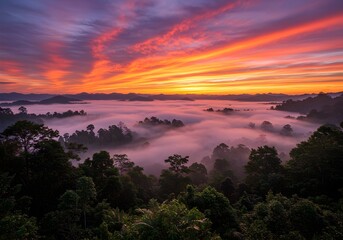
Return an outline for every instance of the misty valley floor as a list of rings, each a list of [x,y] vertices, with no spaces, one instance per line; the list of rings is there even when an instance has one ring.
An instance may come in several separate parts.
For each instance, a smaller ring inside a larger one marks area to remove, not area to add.
[[[87,101],[89,104],[77,104],[65,105],[61,104],[47,105],[37,105],[27,106],[28,112],[33,113],[62,112],[68,110],[85,110],[88,115],[61,119],[48,120],[44,123],[51,128],[59,130],[60,134],[71,133],[85,128],[90,124],[94,124],[96,130],[100,128],[106,128],[110,125],[122,122],[130,129],[148,140],[149,145],[144,147],[126,147],[111,149],[107,149],[111,154],[118,153],[126,153],[131,160],[144,167],[147,172],[159,174],[156,170],[163,168],[164,164],[163,160],[174,153],[190,156],[190,162],[200,161],[206,156],[210,155],[214,147],[221,143],[231,146],[243,144],[250,148],[255,148],[265,144],[276,147],[280,153],[288,154],[289,150],[302,140],[306,139],[319,125],[288,118],[286,116],[296,116],[298,114],[281,111],[270,110],[271,104],[259,102],[226,101],[212,100],[198,100],[196,101],[156,101],[150,102],[108,101]],[[145,118],[153,116],[167,120],[177,119],[183,121],[186,125],[181,129],[175,129],[163,132],[157,132],[152,129],[138,128],[137,123]],[[286,124],[290,124],[294,131],[293,136],[287,137],[280,135],[281,128]],[[236,110],[228,114],[203,111],[211,107],[215,109],[232,108]],[[275,131],[263,131],[259,127],[263,121],[268,121],[273,124]],[[91,155],[90,151],[82,156],[84,158]],[[255,128],[249,127],[249,123],[255,123]]]

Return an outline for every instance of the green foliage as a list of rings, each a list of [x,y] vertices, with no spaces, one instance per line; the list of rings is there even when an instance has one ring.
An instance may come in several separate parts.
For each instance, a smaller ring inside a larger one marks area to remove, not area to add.
[[[148,176],[143,173],[144,169],[138,166],[134,166],[134,167],[130,169],[127,173],[127,176],[129,176],[130,180],[134,185],[136,189],[137,193],[137,197],[140,201],[144,203],[148,203],[150,199],[155,198],[156,196],[155,189],[154,189],[158,183],[157,179],[153,176]]]
[[[341,235],[343,229],[341,223],[338,219],[340,215],[329,211],[325,211],[311,201],[297,197],[287,198],[281,195],[268,194],[266,202],[262,202],[255,205],[254,210],[244,215],[243,220],[242,229],[245,235],[246,239],[322,239],[326,234],[324,229],[330,229],[334,231],[336,235]]]
[[[78,158],[71,153],[64,141],[59,142],[55,140],[58,132],[41,125],[25,121],[21,121],[5,130],[0,139],[0,239],[106,239],[255,239],[279,239],[283,240],[324,239],[343,239],[343,173],[342,169],[343,143],[342,129],[329,125],[320,127],[308,140],[297,145],[291,152],[291,160],[283,166],[275,148],[266,146],[252,150],[246,166],[246,181],[240,184],[234,176],[232,170],[240,167],[250,150],[241,144],[235,148],[222,144],[216,147],[212,157],[213,169],[208,176],[211,188],[207,182],[207,171],[204,165],[196,163],[187,168],[188,158],[175,154],[164,161],[169,164],[169,169],[163,169],[159,178],[146,175],[143,168],[137,166],[124,154],[111,156],[107,151],[96,152],[77,167],[72,167],[71,160]],[[87,127],[87,136],[95,136],[93,124]],[[290,197],[294,193],[306,198]],[[168,201],[159,203],[151,198]],[[11,114],[8,110],[0,109],[5,114]],[[285,194],[272,195],[272,191]],[[111,131],[117,131],[114,127]]]
[[[74,179],[73,168],[69,160],[69,155],[65,152],[60,143],[53,140],[47,140],[36,145],[36,152],[29,157],[29,179],[28,184],[23,184],[23,189],[26,193],[31,195],[33,199],[32,204],[32,210],[41,216],[47,211],[52,210],[51,206],[56,205],[58,197],[69,187]]]
[[[80,169],[84,175],[92,178],[94,182],[98,196],[98,199],[101,201],[107,199],[112,206],[116,206],[115,203],[119,193],[122,187],[122,184],[119,177],[118,169],[113,166],[114,162],[107,151],[101,151],[98,153],[94,153],[92,159],[86,159],[84,163],[80,165]]]
[[[59,132],[54,130],[50,129],[42,124],[37,124],[29,121],[23,120],[24,121],[19,121],[5,129],[2,134],[9,140],[7,141],[12,141],[18,144],[18,145],[25,154],[32,152],[37,144],[42,142],[53,138],[58,136]]]
[[[164,161],[170,165],[169,170],[177,174],[188,173],[189,171],[188,167],[185,166],[185,165],[189,160],[189,156],[182,157],[181,155],[175,154],[172,156],[170,156]]]
[[[220,190],[224,195],[230,199],[234,193],[235,192],[235,188],[232,180],[230,179],[232,178],[227,178],[221,183]]]
[[[207,171],[206,167],[202,164],[201,164],[194,162],[189,168],[189,173],[188,175],[191,180],[192,184],[197,185],[199,185],[206,184],[208,179],[207,176]]]
[[[96,191],[94,183],[91,177],[80,177],[77,181],[77,189],[76,191],[79,197],[80,205],[83,208],[92,202],[96,197]]]
[[[172,200],[171,202],[166,202],[159,205],[152,206],[150,209],[139,209],[140,215],[134,222],[129,224],[125,229],[124,235],[124,239],[151,239],[149,240],[158,239],[190,240],[197,239],[214,239],[210,231],[211,222],[205,218],[204,214],[200,212],[195,208],[189,209],[183,204],[176,200]]]
[[[324,225],[323,217],[319,212],[318,207],[313,203],[307,200],[300,200],[293,205],[290,210],[290,220],[293,227],[301,233],[301,235],[308,239],[310,239],[315,235],[313,234],[318,233],[323,229]]]
[[[121,145],[129,143],[132,141],[132,134],[131,130],[126,127],[122,122],[117,125],[111,125],[106,129],[100,128],[95,134],[94,132],[95,126],[91,124],[87,126],[86,130],[78,130],[74,133],[64,139],[68,143],[76,143],[85,145],[88,147],[92,146],[103,147],[112,147]]]
[[[42,233],[46,236],[52,237],[56,237],[62,239],[80,239],[84,233],[80,223],[81,210],[79,204],[80,197],[76,192],[71,190],[67,190],[59,199],[58,209],[55,211],[47,213],[42,220]]]
[[[80,197],[79,196],[75,191],[71,190],[68,190],[60,197],[58,207],[60,209],[77,209],[79,206]]]
[[[10,177],[8,173],[2,173],[0,176],[0,216],[4,216],[9,212],[15,207],[16,201],[14,195],[18,193],[20,187],[19,185],[13,186],[15,187],[11,186],[11,185],[13,178],[11,175]]]
[[[218,192],[214,188],[210,187],[205,188],[203,191],[197,191],[196,193],[193,187],[189,186],[186,193],[182,198],[183,200],[189,208],[196,208],[202,212],[213,223],[212,228],[223,237],[229,236],[237,226],[236,216],[234,210],[229,201],[223,194]]]
[[[283,185],[283,174],[282,176],[283,166],[281,165],[281,161],[275,148],[276,147],[272,147],[264,146],[256,149],[252,149],[249,157],[249,161],[245,167],[247,172],[246,183],[250,189],[254,192],[259,194],[264,195],[270,190],[278,192],[282,191]]]
[[[37,239],[38,237],[38,227],[37,227],[35,218],[29,217],[27,215],[19,214],[11,214],[1,218],[0,223],[0,239],[3,240],[15,239],[18,240],[30,240]]]
[[[125,154],[115,154],[113,157],[114,164],[119,170],[121,174],[123,174],[130,170],[134,165],[134,163],[129,160],[127,155]]]
[[[216,188],[218,191],[219,189],[220,191],[222,182],[227,178],[233,179],[235,178],[229,163],[228,160],[224,159],[216,159],[212,170],[210,173],[210,184]]]
[[[287,174],[293,190],[303,196],[308,196],[325,195],[336,198],[340,196],[339,190],[343,188],[343,131],[337,127],[329,125],[326,125],[321,127],[306,141],[300,143],[290,153],[291,159],[287,164]]]
[[[169,170],[163,170],[160,176],[159,181],[160,186],[159,193],[159,194],[162,199],[166,199],[169,195],[173,195],[173,196],[177,195],[186,189],[186,186],[191,182],[190,178],[177,173],[173,172]]]
[[[171,194],[176,195],[184,191],[186,187],[191,181],[189,177],[186,174],[190,172],[189,168],[185,165],[188,161],[188,156],[183,157],[180,155],[175,154],[172,156],[170,156],[164,161],[170,165],[168,170],[162,170],[159,181],[160,185],[160,196],[165,199]]]
[[[137,189],[136,187],[131,180],[129,176],[125,175],[126,176],[121,176],[120,178],[122,185],[122,187],[116,200],[116,207],[117,205],[120,209],[127,210],[128,210],[136,206],[137,200]]]
[[[23,214],[16,208],[18,202],[15,196],[20,190],[20,186],[18,185],[12,186],[13,178],[6,173],[2,173],[0,176],[0,240],[15,239],[34,239],[38,238],[38,227],[36,223],[36,219],[34,217],[30,217],[25,214]]]
[[[172,121],[166,120],[168,119],[163,120],[158,118],[154,116],[153,116],[149,118],[146,117],[143,121],[139,121],[138,124],[138,126],[147,127],[159,127],[172,128],[176,128],[183,127],[184,125],[184,124],[181,120],[173,119]]]
[[[96,192],[95,185],[91,177],[80,177],[77,181],[77,189],[76,191],[79,197],[80,206],[81,206],[83,213],[84,228],[86,229],[87,227],[87,222],[86,211],[89,206],[92,202],[92,201],[96,199]]]

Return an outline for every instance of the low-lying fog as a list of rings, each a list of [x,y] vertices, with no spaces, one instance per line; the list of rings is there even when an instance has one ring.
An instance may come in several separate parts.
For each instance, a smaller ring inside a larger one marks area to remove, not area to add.
[[[289,150],[302,140],[306,139],[319,125],[303,122],[285,117],[289,115],[295,116],[297,114],[285,112],[270,110],[271,104],[251,102],[224,101],[210,100],[199,100],[197,101],[164,101],[142,102],[104,101],[90,101],[86,104],[58,105],[38,105],[26,106],[29,113],[63,112],[67,110],[83,110],[87,111],[87,116],[66,118],[48,121],[45,123],[51,128],[59,130],[61,135],[83,129],[91,123],[95,125],[95,130],[122,122],[133,131],[146,138],[150,144],[146,147],[138,147],[126,146],[110,150],[111,154],[126,153],[132,161],[145,168],[147,172],[156,172],[156,169],[160,169],[167,157],[174,154],[186,155],[190,156],[190,162],[200,162],[203,157],[211,155],[213,149],[221,142],[233,147],[241,143],[252,149],[265,144],[276,147],[280,153],[288,154]],[[148,129],[136,126],[137,122],[151,116],[169,120],[176,119],[181,120],[185,123],[185,127],[166,131],[161,134],[156,134],[153,129]],[[285,124],[290,124],[294,131],[292,137],[282,136],[279,132]],[[237,110],[227,115],[220,113],[203,111],[211,107],[218,110],[227,107]],[[274,126],[274,132],[267,132],[260,129],[262,121],[270,121]],[[249,123],[256,123],[256,128],[249,127]]]

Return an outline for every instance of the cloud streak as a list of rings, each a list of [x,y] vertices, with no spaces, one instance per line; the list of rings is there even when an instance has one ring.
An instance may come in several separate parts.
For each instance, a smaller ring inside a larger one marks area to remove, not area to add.
[[[342,72],[343,52],[343,3],[339,0],[297,1],[293,0],[285,2],[238,0],[194,1],[120,0],[115,2],[90,0],[86,1],[61,1],[47,0],[44,5],[38,2],[13,0],[0,2],[0,82],[15,82],[5,86],[3,91],[66,93],[73,93],[82,91],[95,92],[186,93],[249,93],[278,92],[295,93],[343,90]]]

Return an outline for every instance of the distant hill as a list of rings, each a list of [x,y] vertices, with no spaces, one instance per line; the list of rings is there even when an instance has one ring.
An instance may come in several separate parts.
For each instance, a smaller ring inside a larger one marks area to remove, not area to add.
[[[1,133],[4,129],[18,121],[23,120],[25,120],[37,123],[42,124],[47,120],[52,119],[59,119],[72,117],[77,116],[85,116],[88,114],[83,110],[79,111],[75,111],[69,110],[61,113],[53,112],[49,112],[45,114],[42,114],[28,113],[26,108],[25,107],[21,107],[18,113],[14,113],[11,108],[4,108],[0,107],[0,131]]]
[[[75,98],[63,96],[55,96],[41,101],[40,100],[39,104],[70,104],[76,102],[83,101]]]
[[[164,100],[183,100],[187,101],[200,100],[231,100],[240,101],[263,102],[278,102],[285,101],[289,99],[296,100],[302,100],[309,97],[314,97],[318,94],[303,94],[299,95],[277,94],[273,93],[255,94],[234,94],[220,95],[198,94],[145,94],[129,93],[125,94],[121,93],[111,93],[107,94],[103,93],[89,93],[83,92],[76,94],[64,94],[63,96],[65,97],[83,100],[110,100],[133,101],[141,101]],[[52,94],[32,94],[10,93],[0,93],[0,101],[14,101],[18,100],[35,101],[35,102],[44,100],[57,96]],[[328,96],[335,97],[341,95],[343,92],[339,92],[335,93],[329,93]]]
[[[38,101],[34,101],[20,100],[9,103],[4,103],[0,104],[0,106],[18,106],[35,105],[40,104],[40,105],[59,104],[71,104],[82,101],[78,99],[64,96],[58,95],[60,96],[54,96],[44,100]]]
[[[188,97],[184,97],[181,99],[179,100],[188,101],[194,101],[194,99]]]
[[[296,101],[289,99],[271,109],[284,111],[297,112],[306,115],[298,117],[298,119],[316,122],[327,123],[339,123],[343,121],[343,94],[337,97],[332,97],[326,94],[322,93],[314,97],[310,97],[303,100]]]
[[[295,99],[302,99],[307,97],[310,96],[306,94],[304,95],[294,95],[280,94],[276,94],[268,93],[270,94],[265,94],[247,95],[237,95],[234,100],[245,101],[256,102],[260,102],[269,101],[267,102],[276,101],[282,101],[286,100],[290,98]]]
[[[54,96],[56,95],[48,94],[25,94],[13,92],[11,93],[0,93],[0,101],[10,101],[23,100],[27,100],[38,101],[43,100]]]
[[[323,109],[323,107],[334,104],[334,98],[326,94],[320,94],[314,97],[309,97],[303,100],[299,100],[295,101],[291,99],[289,99],[281,104],[275,106],[275,110],[289,111],[294,112],[305,114],[309,113],[312,110],[319,110]]]
[[[129,101],[154,101],[154,99],[149,97],[141,96],[136,96],[131,98],[130,97]]]

